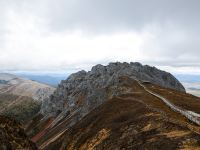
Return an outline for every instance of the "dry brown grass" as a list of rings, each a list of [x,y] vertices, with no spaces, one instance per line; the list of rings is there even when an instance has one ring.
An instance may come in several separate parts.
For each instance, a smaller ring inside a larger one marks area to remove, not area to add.
[[[13,119],[6,117],[0,116],[0,149],[3,150],[37,150],[37,148],[34,143],[30,141],[28,137],[26,135],[22,127],[22,125],[17,122]]]
[[[164,135],[170,138],[181,137],[185,136],[191,133],[191,131],[185,131],[173,130],[175,131],[171,131],[166,133],[162,133],[161,135]]]
[[[126,77],[121,77],[120,89],[126,89],[117,97],[113,97],[104,102],[104,103],[92,111],[79,122],[73,126],[62,135],[45,147],[43,148],[49,150],[57,148],[64,149],[106,149],[110,150],[115,149],[150,149],[154,150],[159,149],[165,150],[183,148],[189,145],[181,142],[190,139],[193,141],[197,141],[194,145],[190,144],[190,147],[200,146],[200,136],[194,132],[193,128],[199,128],[199,127],[191,123],[183,116],[172,110],[156,97],[146,92],[136,81]],[[49,139],[51,139],[64,129],[69,123],[63,119],[63,124],[52,129],[46,134],[42,138],[38,143],[39,146]],[[184,93],[174,92],[173,90],[163,89],[165,88],[159,90],[160,94],[168,92],[177,95],[177,97],[181,97],[184,95],[191,96]],[[112,87],[108,87],[108,91],[112,91]],[[176,101],[179,105],[182,105],[180,101]]]
[[[190,94],[185,93],[176,91],[171,89],[164,88],[156,85],[146,85],[148,88],[157,93],[161,95],[166,98],[175,105],[182,108],[187,110],[191,110],[197,113],[200,113],[200,98],[192,95]]]

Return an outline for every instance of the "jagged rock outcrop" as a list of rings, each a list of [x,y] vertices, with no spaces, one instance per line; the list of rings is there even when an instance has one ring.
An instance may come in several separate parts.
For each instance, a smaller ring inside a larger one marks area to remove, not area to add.
[[[41,109],[41,113],[48,116],[55,115],[61,112],[70,112],[76,109],[80,109],[80,118],[85,115],[90,111],[101,104],[110,96],[115,96],[118,92],[117,86],[120,82],[119,77],[122,76],[128,76],[132,78],[135,78],[139,80],[147,81],[158,85],[164,87],[174,89],[178,91],[185,92],[185,90],[181,83],[174,77],[169,73],[160,70],[156,68],[145,65],[144,66],[139,63],[123,63],[117,62],[115,63],[111,63],[107,66],[99,65],[94,66],[89,72],[84,71],[80,71],[71,75],[68,79],[61,82],[56,90],[49,100],[44,101]]]

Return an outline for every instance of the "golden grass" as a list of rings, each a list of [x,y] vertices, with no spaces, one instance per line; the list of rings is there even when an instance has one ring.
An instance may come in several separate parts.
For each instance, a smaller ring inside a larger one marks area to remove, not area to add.
[[[168,137],[168,138],[172,138],[181,137],[188,135],[192,132],[188,131],[185,131],[175,130],[174,131],[166,132],[167,133],[163,133],[160,135],[164,135]]]
[[[198,141],[194,139],[187,139],[183,141],[182,140],[182,145],[178,148],[181,150],[200,150],[200,148],[198,144]]]
[[[103,142],[108,136],[109,138],[110,132],[109,134],[110,130],[108,129],[103,129],[99,131],[94,137],[90,139],[82,146],[81,146],[80,150],[86,150],[84,149],[90,150],[94,150],[96,146]]]

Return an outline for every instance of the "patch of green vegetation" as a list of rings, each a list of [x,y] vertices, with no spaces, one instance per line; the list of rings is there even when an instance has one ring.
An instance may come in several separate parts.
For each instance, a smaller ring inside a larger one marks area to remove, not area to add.
[[[1,110],[7,107],[9,103],[10,103],[18,98],[19,96],[11,94],[0,94],[0,110]]]
[[[29,120],[36,114],[39,112],[41,105],[41,103],[37,101],[34,101],[33,99],[26,97],[24,97],[20,100],[21,101],[12,106],[6,109],[2,114],[3,115],[9,117],[11,117],[17,120],[18,121],[25,122]]]

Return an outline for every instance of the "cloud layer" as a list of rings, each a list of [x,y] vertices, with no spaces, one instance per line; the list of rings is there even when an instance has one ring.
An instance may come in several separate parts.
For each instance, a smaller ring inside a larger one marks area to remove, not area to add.
[[[200,11],[198,7],[200,5],[200,1],[196,0],[168,0],[170,1],[162,0],[108,0],[83,0],[59,0],[55,1],[51,0],[21,0],[17,1],[11,0],[1,0],[0,5],[0,70],[4,71],[9,70],[42,71],[49,70],[54,71],[83,69],[87,69],[97,63],[107,63],[111,61],[138,61],[163,68],[176,72],[189,72],[200,73],[200,36],[200,31],[199,27],[200,21]]]

